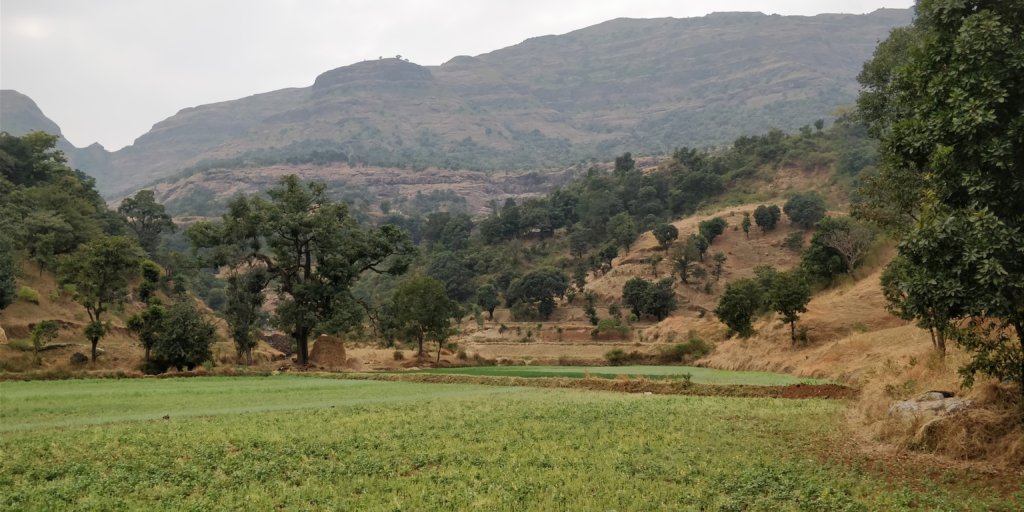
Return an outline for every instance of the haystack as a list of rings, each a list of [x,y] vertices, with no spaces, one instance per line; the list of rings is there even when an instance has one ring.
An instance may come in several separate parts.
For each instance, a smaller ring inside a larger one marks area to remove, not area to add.
[[[314,341],[310,355],[310,364],[327,369],[341,369],[345,367],[346,359],[346,353],[343,340],[334,336],[322,335]]]

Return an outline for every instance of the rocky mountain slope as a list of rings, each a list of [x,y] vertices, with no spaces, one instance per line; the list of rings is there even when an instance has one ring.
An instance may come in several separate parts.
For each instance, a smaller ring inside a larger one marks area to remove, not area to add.
[[[505,170],[558,168],[590,158],[605,160],[618,153],[661,154],[681,145],[696,146],[727,142],[739,135],[761,132],[772,126],[793,130],[852,102],[857,90],[854,78],[877,44],[893,28],[910,22],[912,11],[884,9],[865,15],[769,16],[758,13],[725,13],[685,19],[617,19],[562,35],[538,37],[485,55],[456,57],[439,66],[425,67],[397,58],[366,61],[324,72],[309,86],[263,93],[237,100],[188,108],[157,124],[132,145],[81,167],[96,176],[101,190],[108,195],[124,194],[159,179],[200,173],[212,169],[240,169],[299,164],[345,164],[407,169]]]

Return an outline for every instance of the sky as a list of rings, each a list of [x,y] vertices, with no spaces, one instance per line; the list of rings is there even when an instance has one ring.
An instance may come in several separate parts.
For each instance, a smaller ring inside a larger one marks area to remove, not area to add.
[[[644,18],[701,16],[714,11],[759,11],[767,14],[810,15],[826,12],[865,13],[882,7],[905,8],[914,4],[909,0],[362,0],[0,0],[0,89],[14,89],[33,98],[47,116],[60,125],[67,140],[80,148],[98,141],[110,150],[118,150],[149,130],[152,125],[188,107],[228,100],[288,87],[308,87],[324,71],[368,59],[399,55],[421,65],[438,65],[457,55],[476,55],[516,44],[530,37],[568,32],[619,17]]]

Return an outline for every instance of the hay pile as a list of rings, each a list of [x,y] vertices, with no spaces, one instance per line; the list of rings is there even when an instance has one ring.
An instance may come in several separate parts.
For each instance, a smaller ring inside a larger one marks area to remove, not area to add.
[[[314,341],[310,355],[310,364],[319,367],[326,369],[341,369],[345,368],[346,362],[346,352],[343,340],[334,336],[322,335]]]

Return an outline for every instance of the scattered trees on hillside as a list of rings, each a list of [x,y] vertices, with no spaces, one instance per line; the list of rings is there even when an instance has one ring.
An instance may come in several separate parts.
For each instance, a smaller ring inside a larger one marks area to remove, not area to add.
[[[63,283],[74,285],[74,299],[85,308],[90,320],[85,329],[85,335],[91,341],[91,361],[96,362],[98,341],[108,332],[108,326],[103,320],[104,314],[111,308],[124,303],[129,296],[128,284],[139,272],[139,267],[143,256],[141,251],[134,241],[124,236],[98,238],[84,245],[72,254],[62,260],[60,267],[60,278]]]
[[[899,252],[911,276],[922,275],[936,290],[921,289],[914,278],[894,280],[904,304],[915,305],[906,312],[920,318],[933,292],[946,294],[939,308],[953,304],[951,319],[965,323],[953,332],[958,343],[973,356],[961,370],[966,385],[979,373],[1016,382],[1024,396],[1024,262],[1020,249],[1024,246],[1024,168],[1024,113],[1024,74],[1021,70],[1024,24],[1019,3],[969,0],[958,2],[920,2],[912,26],[895,30],[877,49],[859,77],[864,89],[858,101],[859,112],[872,134],[881,140],[882,171],[872,179],[866,191],[872,218],[886,223],[900,234]]]
[[[783,211],[790,219],[794,223],[806,229],[812,228],[825,215],[826,211],[824,198],[816,192],[812,191],[795,195],[786,202],[783,207]]]
[[[147,366],[152,362],[151,353],[164,327],[163,323],[166,316],[166,311],[163,305],[158,301],[154,300],[148,304],[146,308],[141,312],[134,315],[128,319],[127,324],[128,329],[135,333],[144,349],[144,362]]]
[[[772,205],[768,206],[764,205],[759,205],[754,212],[754,218],[756,225],[761,229],[762,234],[774,229],[781,217],[781,211],[777,205]]]
[[[714,217],[714,218],[702,221],[698,224],[698,228],[700,236],[707,240],[707,244],[709,245],[713,244],[714,239],[723,234],[728,224],[726,220],[720,217]]]

